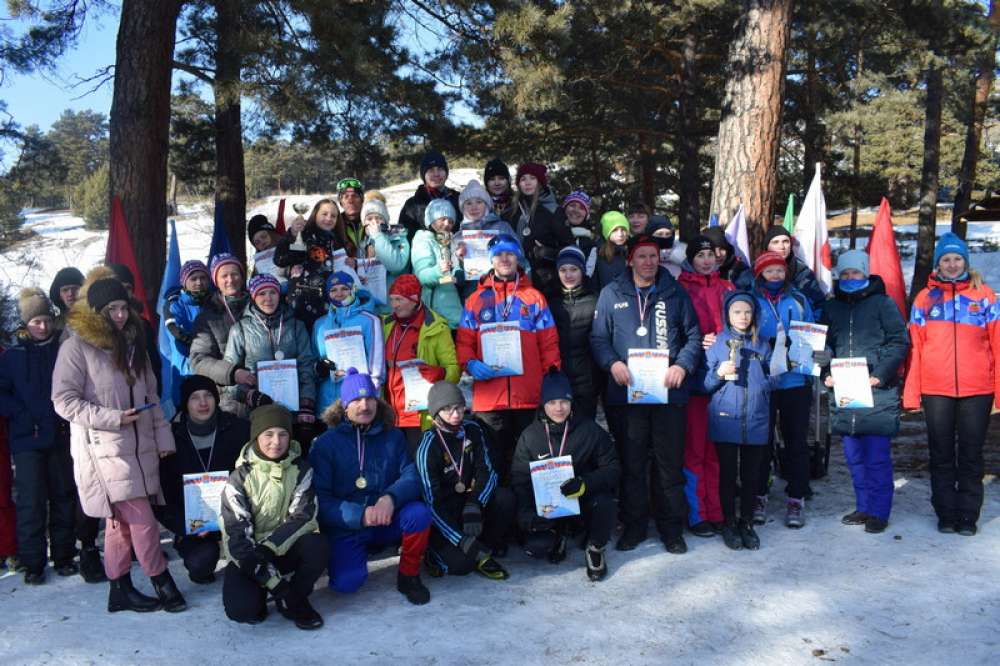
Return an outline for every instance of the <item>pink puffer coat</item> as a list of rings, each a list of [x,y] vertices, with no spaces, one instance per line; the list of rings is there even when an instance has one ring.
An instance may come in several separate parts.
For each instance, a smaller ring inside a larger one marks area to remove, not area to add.
[[[74,334],[61,344],[53,378],[52,398],[56,412],[71,424],[71,452],[74,463],[74,474],[84,512],[91,517],[111,517],[113,503],[146,496],[162,504],[159,479],[159,454],[175,452],[175,446],[171,430],[159,406],[143,411],[138,421],[124,427],[120,425],[123,411],[157,401],[155,378],[147,360],[147,371],[130,387],[124,373],[116,367],[111,352],[113,345],[111,325],[103,316],[87,308],[85,300],[70,312],[69,322]]]

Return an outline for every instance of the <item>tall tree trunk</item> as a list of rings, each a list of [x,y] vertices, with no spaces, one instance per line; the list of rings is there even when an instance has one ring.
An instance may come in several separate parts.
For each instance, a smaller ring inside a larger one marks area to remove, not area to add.
[[[942,73],[937,63],[931,63],[926,74],[926,102],[923,163],[921,177],[917,253],[913,280],[910,292],[911,299],[926,285],[928,277],[933,268],[932,263],[936,232],[936,208],[938,195],[942,106],[943,90]]]
[[[701,143],[697,129],[698,113],[697,96],[698,84],[696,64],[697,50],[697,37],[689,31],[684,40],[683,53],[682,88],[679,103],[680,129],[678,140],[679,156],[681,163],[679,177],[679,232],[681,240],[688,241],[696,236],[700,230],[700,186],[699,152]]]
[[[117,42],[109,143],[110,164],[109,171],[110,195],[120,196],[137,262],[147,295],[152,301],[145,306],[154,309],[165,261],[167,199],[166,200],[171,78],[176,24],[182,0],[123,0]]]
[[[761,250],[766,227],[771,224],[777,184],[777,167],[786,52],[790,32],[791,0],[742,0],[743,10],[728,57],[728,74],[723,102],[713,185],[711,210],[717,212],[721,219],[728,219],[742,202],[747,218],[750,244],[753,254]]]
[[[982,131],[990,93],[994,81],[996,60],[995,53],[1000,43],[1000,6],[991,0],[989,17],[997,33],[988,52],[984,51],[977,63],[978,74],[975,83],[967,127],[963,158],[960,169],[951,222],[952,231],[964,239],[966,237],[967,223],[960,217],[970,206],[972,193],[975,183]]]
[[[215,109],[216,170],[215,205],[222,208],[222,221],[234,252],[241,261],[246,261],[246,192],[241,117],[241,78],[242,56],[239,41],[241,27],[240,0],[216,0],[216,14],[217,44],[215,61],[216,71],[213,86]]]
[[[640,132],[639,139],[640,169],[641,175],[641,190],[640,199],[647,205],[651,211],[655,211],[656,198],[655,193],[655,175],[656,163],[654,155],[654,149],[650,146],[652,139],[647,135]]]
[[[850,250],[856,248],[857,232],[858,210],[860,205],[860,197],[859,192],[861,180],[860,172],[861,162],[862,127],[860,121],[855,121],[853,129],[853,156],[852,165],[853,169],[851,187],[851,211],[849,235]],[[861,102],[861,98],[858,92],[860,80],[864,73],[864,50],[858,49],[857,71],[854,83],[854,91],[855,103]]]

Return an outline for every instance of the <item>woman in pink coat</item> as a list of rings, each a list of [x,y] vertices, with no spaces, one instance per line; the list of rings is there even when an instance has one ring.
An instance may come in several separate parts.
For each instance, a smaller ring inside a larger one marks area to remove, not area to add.
[[[179,611],[187,608],[170,575],[159,541],[159,529],[150,504],[152,497],[162,502],[159,480],[159,458],[175,452],[171,429],[156,401],[156,381],[145,350],[144,330],[137,313],[130,308],[126,289],[117,279],[106,277],[84,286],[87,295],[75,304],[67,319],[74,334],[61,345],[53,377],[52,399],[57,413],[71,423],[71,451],[74,463],[74,474],[84,512],[89,516],[108,518],[105,533],[105,571],[110,583],[108,611],[131,610],[141,612],[157,610]],[[132,586],[130,571],[133,548],[145,573],[151,577],[158,599],[142,594]]]

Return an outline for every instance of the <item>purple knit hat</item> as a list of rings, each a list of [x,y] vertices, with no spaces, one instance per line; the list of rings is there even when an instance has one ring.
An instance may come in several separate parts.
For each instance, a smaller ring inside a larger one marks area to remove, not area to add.
[[[205,273],[206,277],[209,277],[209,269],[201,260],[189,260],[182,265],[180,273],[180,283],[183,288],[187,281],[194,273],[201,272]]]
[[[565,197],[562,203],[562,207],[565,208],[570,203],[574,202],[580,204],[585,210],[588,216],[590,213],[592,201],[590,197],[585,192],[578,190],[571,193]]]
[[[355,400],[366,397],[377,398],[378,395],[370,376],[359,372],[356,368],[352,367],[347,370],[346,375],[342,382],[340,394],[340,400],[344,406]]]
[[[251,299],[255,299],[256,295],[262,290],[268,288],[274,288],[280,295],[280,284],[276,277],[269,274],[260,274],[251,278],[248,285],[248,289]]]
[[[247,273],[241,261],[232,254],[223,252],[216,255],[210,260],[210,275],[213,283],[218,287],[217,273],[219,269],[226,265],[233,265],[239,268],[244,277]]]

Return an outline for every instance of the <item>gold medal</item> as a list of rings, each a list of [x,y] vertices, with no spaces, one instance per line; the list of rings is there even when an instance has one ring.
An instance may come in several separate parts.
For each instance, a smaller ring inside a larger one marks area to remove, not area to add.
[[[364,476],[359,476],[356,480],[355,484],[358,489],[364,490],[367,486],[367,482]]]

